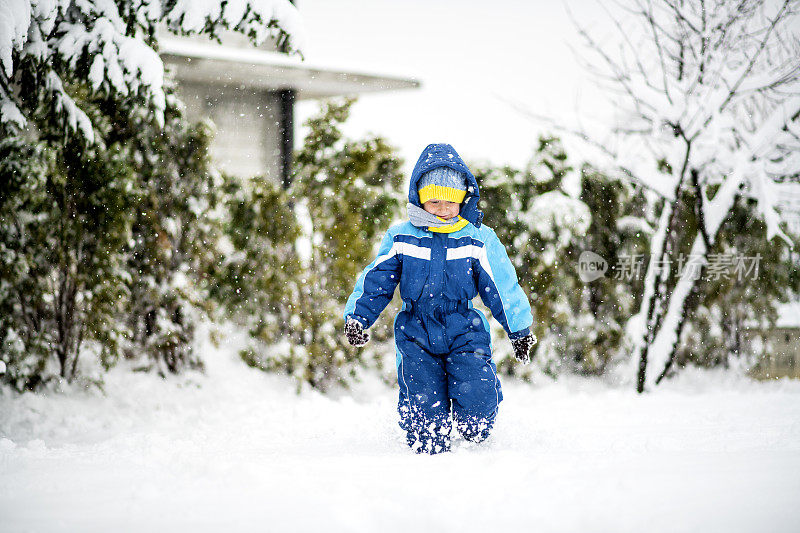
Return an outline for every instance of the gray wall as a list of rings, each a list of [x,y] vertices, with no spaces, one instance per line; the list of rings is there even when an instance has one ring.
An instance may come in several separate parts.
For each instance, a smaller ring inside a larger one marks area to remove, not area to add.
[[[216,134],[211,146],[211,155],[220,170],[240,177],[265,176],[277,182],[281,180],[280,107],[279,94],[270,91],[256,90],[229,85],[206,84],[178,80],[178,93],[186,106],[188,118],[193,121],[208,117],[216,125]]]
[[[757,377],[764,379],[779,377],[787,377],[800,378],[800,329],[777,327],[772,330],[766,332],[766,352],[752,373]],[[753,337],[754,331],[748,331],[749,336]]]

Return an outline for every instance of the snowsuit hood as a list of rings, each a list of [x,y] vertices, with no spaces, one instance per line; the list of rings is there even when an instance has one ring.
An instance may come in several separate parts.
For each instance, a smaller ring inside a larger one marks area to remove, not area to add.
[[[463,173],[466,177],[467,185],[467,194],[460,210],[459,215],[470,222],[476,227],[480,227],[484,214],[477,208],[480,197],[477,181],[467,166],[453,147],[449,144],[438,143],[428,145],[421,154],[412,172],[410,181],[408,199],[410,203],[422,207],[419,196],[418,186],[421,176],[432,169],[444,166]]]

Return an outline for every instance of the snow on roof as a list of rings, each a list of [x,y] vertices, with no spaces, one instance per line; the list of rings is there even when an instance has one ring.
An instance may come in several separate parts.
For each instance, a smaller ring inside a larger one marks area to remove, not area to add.
[[[298,98],[314,98],[419,87],[421,83],[415,78],[340,69],[330,65],[311,64],[294,56],[252,48],[233,47],[178,38],[162,38],[159,43],[161,56],[175,66],[178,79],[212,83],[238,83],[248,86],[271,89],[293,88],[298,90]]]

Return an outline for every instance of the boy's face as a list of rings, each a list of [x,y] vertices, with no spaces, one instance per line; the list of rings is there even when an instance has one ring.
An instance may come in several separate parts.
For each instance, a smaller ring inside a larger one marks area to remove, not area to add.
[[[450,219],[459,214],[461,204],[459,203],[436,199],[432,199],[423,204],[423,208],[428,212],[445,219]]]

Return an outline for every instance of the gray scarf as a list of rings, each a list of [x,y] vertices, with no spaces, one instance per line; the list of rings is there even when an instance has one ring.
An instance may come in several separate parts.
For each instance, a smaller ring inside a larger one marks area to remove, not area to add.
[[[435,215],[426,211],[422,208],[412,203],[408,203],[407,207],[409,219],[412,224],[417,227],[440,227],[452,225],[459,221],[459,217],[457,216],[452,218],[445,222],[443,222]]]

